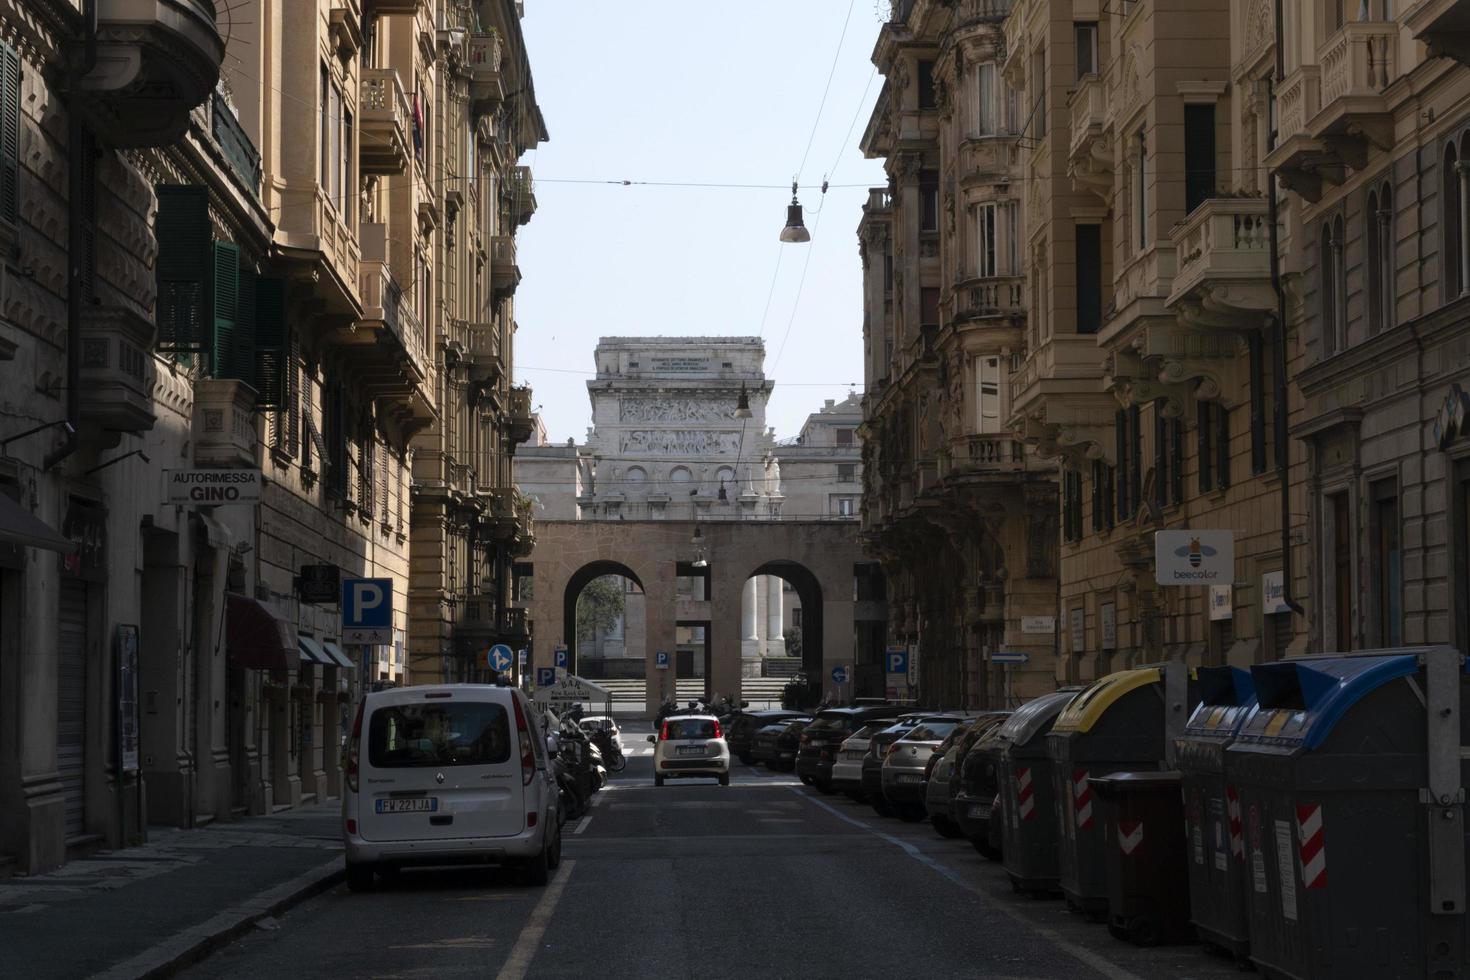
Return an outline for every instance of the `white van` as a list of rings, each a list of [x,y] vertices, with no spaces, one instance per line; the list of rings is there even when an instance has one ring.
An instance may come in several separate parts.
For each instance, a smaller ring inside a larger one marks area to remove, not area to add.
[[[358,707],[348,747],[343,800],[343,826],[348,884],[354,891],[370,888],[375,871],[394,871],[405,866],[487,863],[518,866],[530,884],[544,884],[562,856],[558,786],[548,761],[546,736],[533,703],[516,688],[484,685],[454,684],[397,688],[367,694]]]

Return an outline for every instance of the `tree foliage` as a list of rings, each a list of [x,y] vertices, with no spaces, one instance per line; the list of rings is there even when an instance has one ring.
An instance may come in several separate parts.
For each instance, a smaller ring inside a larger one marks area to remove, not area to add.
[[[624,614],[625,604],[623,578],[615,575],[607,575],[594,579],[584,587],[578,597],[576,605],[577,635],[579,639],[591,639],[600,631],[604,634],[612,628]]]

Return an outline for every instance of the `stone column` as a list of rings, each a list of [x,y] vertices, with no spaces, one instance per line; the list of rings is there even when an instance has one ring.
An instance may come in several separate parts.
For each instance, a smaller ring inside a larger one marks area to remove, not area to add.
[[[645,707],[650,716],[656,715],[664,694],[676,695],[676,597],[675,566],[673,561],[662,561],[648,566],[654,569],[653,575],[644,572],[642,565],[638,568],[644,589],[643,604],[643,646],[645,661]],[[656,654],[660,651],[666,652],[670,659],[669,668],[660,670],[656,666]]]
[[[782,579],[770,575],[766,580],[768,589],[766,606],[767,626],[766,657],[785,656],[783,619],[784,583]]]
[[[745,581],[742,602],[742,639],[747,642],[756,642],[759,638],[757,616],[758,618],[758,577],[752,576]]]

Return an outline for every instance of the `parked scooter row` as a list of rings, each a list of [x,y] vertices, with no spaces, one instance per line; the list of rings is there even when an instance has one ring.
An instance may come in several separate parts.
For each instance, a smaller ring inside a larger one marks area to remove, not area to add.
[[[582,707],[578,705],[561,714],[548,710],[545,718],[549,750],[559,786],[566,819],[578,819],[586,813],[594,794],[606,785],[609,772],[621,772],[627,765],[616,724],[610,716],[586,716]]]

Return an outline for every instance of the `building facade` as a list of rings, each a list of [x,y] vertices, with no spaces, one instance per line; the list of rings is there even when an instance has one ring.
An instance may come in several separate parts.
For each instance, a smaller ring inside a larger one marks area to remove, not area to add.
[[[541,130],[513,3],[368,3],[365,8],[255,0],[234,7],[229,22],[206,0],[166,0],[150,21],[101,4],[94,48],[78,4],[18,0],[1,8],[0,235],[5,247],[0,339],[0,717],[0,870],[42,871],[92,847],[139,841],[150,824],[185,826],[339,795],[341,737],[351,702],[367,685],[407,680],[415,499],[433,490],[414,470],[418,442],[479,403],[443,379],[466,346],[449,325],[447,292],[516,279],[511,225],[491,213],[528,214],[529,178],[509,155]],[[502,360],[489,422],[501,434],[460,465],[507,483],[518,405],[529,428],[529,392],[509,393],[509,336],[489,338]],[[349,644],[338,591],[346,578],[388,579],[393,616],[368,644]],[[513,90],[500,76],[514,62]]]
[[[827,402],[789,443],[780,443],[765,422],[767,403],[775,384],[763,372],[764,344],[756,337],[602,337],[594,353],[597,376],[588,383],[593,423],[583,444],[524,447],[516,458],[516,484],[535,501],[535,515],[542,520],[855,520],[861,469],[860,416],[855,402]],[[745,580],[741,620],[741,651],[746,677],[797,666],[785,645],[802,630],[801,601],[793,585],[774,575],[756,575]],[[641,592],[628,577],[621,579],[624,613],[612,627],[580,639],[583,669],[592,674],[641,676],[645,619]],[[679,626],[675,646],[687,671],[700,674],[706,633],[702,625]],[[683,576],[677,586],[691,599],[703,590],[698,577]],[[743,398],[750,416],[736,414]],[[588,662],[608,659],[629,661],[622,664]]]
[[[864,269],[865,351],[863,527],[872,553],[881,559],[889,585],[889,642],[918,648],[921,692],[926,704],[984,707],[1052,689],[1057,635],[1057,462],[1006,425],[1019,403],[1011,375],[1028,351],[1021,209],[1025,121],[1014,90],[1001,75],[1007,2],[975,0],[949,4],[923,1],[895,4],[891,20],[881,28],[873,59],[885,81],[862,141],[865,155],[884,159],[890,185],[872,190],[858,229]],[[1006,668],[989,662],[992,652],[1022,651],[1028,662]]]

